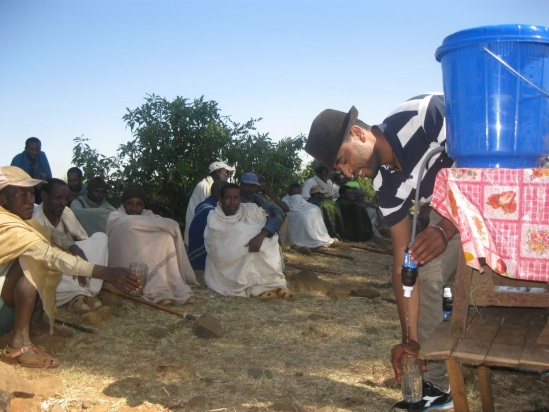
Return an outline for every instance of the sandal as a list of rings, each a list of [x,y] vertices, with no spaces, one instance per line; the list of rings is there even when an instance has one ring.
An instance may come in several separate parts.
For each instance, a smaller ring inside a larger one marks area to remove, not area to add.
[[[287,288],[280,288],[276,289],[276,294],[278,298],[286,300],[291,299],[294,297],[294,294],[290,292]]]
[[[160,305],[165,306],[169,306],[173,304],[173,300],[169,299],[164,299],[157,303]]]
[[[277,295],[275,291],[273,290],[269,291],[265,291],[256,296],[257,299],[262,299],[264,300],[269,299],[273,299],[277,297]]]
[[[185,303],[188,304],[194,304],[198,302],[198,301],[197,297],[193,295],[192,297],[191,295]]]
[[[83,295],[79,295],[72,300],[70,301],[68,306],[69,310],[75,313],[81,314],[89,312],[91,310],[89,305],[85,302],[85,298]]]
[[[33,344],[31,343],[18,349],[13,349],[6,345],[0,358],[3,362],[14,365],[17,364],[23,367],[34,368],[57,368],[60,364],[58,359],[45,353]],[[28,357],[21,357],[24,353],[32,352],[36,356]]]

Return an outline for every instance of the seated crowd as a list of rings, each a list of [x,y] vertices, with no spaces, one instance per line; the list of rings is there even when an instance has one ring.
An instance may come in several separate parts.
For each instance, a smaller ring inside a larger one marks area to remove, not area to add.
[[[31,343],[32,328],[45,324],[52,330],[58,306],[67,305],[72,312],[85,313],[103,305],[99,293],[105,282],[125,293],[136,293],[142,298],[161,305],[179,305],[197,302],[190,286],[198,285],[194,270],[204,270],[204,282],[213,291],[226,296],[291,299],[293,295],[287,288],[280,242],[310,249],[333,246],[338,241],[364,241],[379,233],[376,228],[380,223],[375,204],[367,203],[361,190],[347,186],[344,175],[336,175],[334,184],[328,178],[329,170],[321,166],[302,187],[296,183],[290,184],[286,195],[281,200],[253,173],[243,173],[239,185],[227,182],[234,168],[220,161],[210,164],[209,175],[196,186],[187,209],[185,230],[182,235],[178,222],[157,215],[147,208],[147,194],[139,184],[125,185],[118,210],[107,201],[108,185],[101,177],[95,177],[84,183],[82,170],[73,166],[67,173],[67,182],[52,177],[48,166],[37,166],[46,157],[35,154],[36,162],[21,162],[32,174],[18,166],[0,167],[0,235],[3,246],[0,256],[0,335],[12,332],[1,357],[2,361],[29,367],[49,368],[58,366],[60,361]],[[131,262],[142,262],[148,267],[144,285],[129,268]],[[28,145],[38,145],[33,139]],[[34,151],[41,154],[39,145]],[[36,314],[43,311],[45,318]]]

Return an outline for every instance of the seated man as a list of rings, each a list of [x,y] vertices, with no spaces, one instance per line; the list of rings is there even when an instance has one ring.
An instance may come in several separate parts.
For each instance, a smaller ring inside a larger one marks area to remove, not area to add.
[[[36,368],[53,368],[59,366],[59,360],[33,345],[30,338],[30,329],[34,311],[39,295],[44,311],[48,318],[52,328],[56,311],[55,290],[63,272],[69,275],[98,278],[109,282],[128,293],[139,289],[139,280],[126,268],[111,268],[92,264],[79,257],[51,246],[50,241],[61,246],[68,238],[65,234],[42,226],[32,218],[34,199],[34,187],[44,181],[30,178],[27,173],[17,167],[7,166],[0,168],[0,253],[0,336],[13,329],[13,333],[1,356],[3,362]],[[73,245],[67,248],[73,253],[77,252]]]
[[[370,239],[373,234],[372,225],[366,209],[355,202],[353,198],[353,188],[348,186],[342,186],[340,189],[340,196],[337,201],[340,207],[343,218],[345,230],[343,235],[344,239],[357,242],[366,241]]]
[[[340,173],[336,173],[333,177],[333,181],[332,185],[333,189],[333,197],[332,197],[334,201],[338,199],[339,197],[339,189],[347,183],[347,178],[344,174]]]
[[[152,211],[145,209],[146,195],[144,190],[140,185],[130,184],[124,188],[122,195],[122,204],[118,210],[108,216],[107,229],[110,266],[123,266],[128,267],[131,262],[143,262],[148,266],[149,270],[146,283],[142,292],[143,298],[164,305],[191,303],[196,303],[196,298],[193,294],[189,285],[197,285],[195,274],[186,255],[180,228],[176,221],[156,215]]]
[[[366,200],[366,193],[361,189],[353,189],[353,200],[366,209],[372,225],[373,234],[377,237],[382,237],[378,229],[382,224],[382,216],[377,203]]]
[[[290,244],[295,244],[299,246],[309,248],[328,247],[334,243],[334,239],[330,237],[323,220],[320,208],[304,200],[301,194],[301,186],[297,183],[293,183],[289,186],[288,193],[282,200],[287,203],[290,209],[287,215],[288,221],[284,242]]]
[[[69,207],[73,200],[80,196],[84,196],[87,192],[87,184],[83,182],[83,173],[81,169],[77,167],[71,167],[67,172],[67,182],[69,190]]]
[[[189,243],[188,256],[192,267],[196,270],[204,270],[207,253],[204,244],[204,232],[206,227],[208,214],[215,209],[220,198],[220,189],[228,182],[220,180],[216,180],[212,185],[211,190],[211,195],[208,197],[196,207],[195,213],[190,226],[189,233]]]
[[[204,201],[211,193],[211,187],[214,182],[218,180],[225,181],[229,180],[230,174],[236,169],[220,161],[216,161],[209,165],[209,175],[200,181],[194,189],[188,204],[186,214],[184,237],[184,243],[189,246],[189,232],[196,208],[200,202]]]
[[[279,297],[285,299],[292,296],[287,288],[283,268],[282,256],[276,233],[270,233],[265,228],[267,221],[266,212],[254,203],[240,203],[241,195],[239,186],[231,183],[221,187],[221,199],[216,208],[209,216],[204,236],[207,254],[204,278],[207,286],[221,295],[232,296],[267,298]]]
[[[311,188],[318,186],[322,188],[325,194],[325,198],[338,198],[338,189],[335,189],[332,181],[328,178],[330,170],[326,166],[320,165],[315,170],[315,175],[304,182],[302,189],[302,195],[305,200],[309,200],[311,196],[310,192]]]
[[[106,200],[107,189],[108,189],[106,182],[100,177],[95,177],[88,182],[88,190],[86,195],[76,198],[71,204],[71,208],[80,223],[84,228],[89,236],[97,232],[106,232],[106,225],[109,214],[117,209]]]
[[[49,162],[45,153],[41,149],[41,141],[36,137],[31,137],[26,140],[24,151],[16,155],[12,160],[11,165],[21,168],[23,170],[33,178],[43,180],[53,177],[52,174]],[[41,202],[39,186],[35,190],[35,203],[40,204]]]
[[[257,175],[253,173],[244,173],[241,178],[241,182],[240,191],[241,195],[240,199],[241,203],[254,203],[263,209],[267,214],[267,221],[263,231],[258,234],[256,239],[252,239],[252,244],[260,244],[260,238],[264,235],[273,235],[279,231],[286,217],[285,212],[289,211],[288,205],[276,197],[267,186],[261,186]],[[270,197],[275,203],[268,201],[265,195]],[[266,194],[258,193],[260,189]]]
[[[92,263],[102,265],[107,265],[107,237],[105,233],[97,232],[90,237],[79,223],[71,209],[67,207],[69,196],[69,190],[67,184],[61,179],[47,179],[47,183],[41,186],[41,193],[43,201],[40,205],[35,206],[34,217],[39,223],[51,229],[56,229],[66,234],[75,241],[78,253],[77,254]],[[56,301],[58,306],[69,303],[69,310],[79,313],[84,313],[102,305],[101,301],[96,297],[101,289],[103,283],[101,279],[76,278],[64,274],[56,290]]]
[[[309,195],[308,202],[320,208],[323,220],[327,229],[329,236],[336,239],[341,240],[344,238],[345,227],[340,207],[338,203],[334,201],[325,188],[320,186],[314,186],[309,189]]]

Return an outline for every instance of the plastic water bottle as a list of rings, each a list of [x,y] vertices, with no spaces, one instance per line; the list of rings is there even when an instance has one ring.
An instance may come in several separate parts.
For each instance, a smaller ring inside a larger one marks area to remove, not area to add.
[[[423,396],[423,385],[422,372],[420,362],[417,358],[406,353],[405,352],[399,360],[401,372],[401,387],[403,398],[406,401],[410,403],[416,403],[422,400]]]
[[[447,287],[443,289],[443,311],[444,319],[446,320],[450,315],[453,308],[453,300],[451,288]]]
[[[410,297],[417,278],[418,272],[417,265],[412,262],[409,253],[406,251],[404,258],[404,263],[401,270],[401,276],[402,280],[404,297]]]

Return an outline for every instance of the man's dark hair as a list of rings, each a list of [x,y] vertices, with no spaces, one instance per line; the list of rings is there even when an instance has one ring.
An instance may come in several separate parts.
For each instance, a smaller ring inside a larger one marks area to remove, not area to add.
[[[291,193],[292,189],[295,188],[300,188],[301,190],[301,185],[298,183],[292,183],[289,185],[288,192],[289,193]]]
[[[226,190],[231,189],[238,189],[240,192],[240,186],[234,183],[227,183],[227,184],[220,188],[220,197],[223,198],[226,191]]]
[[[41,141],[36,137],[29,137],[26,141],[25,143],[25,147],[27,147],[32,143],[36,143],[40,145],[41,145]]]
[[[67,172],[67,176],[72,173],[76,173],[81,178],[83,177],[83,173],[81,169],[77,167],[70,167]]]
[[[46,180],[47,183],[41,185],[40,190],[44,192],[49,195],[51,194],[54,189],[56,185],[62,185],[67,186],[67,183],[60,179],[56,178],[50,178]]]

